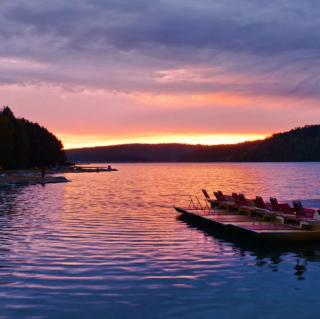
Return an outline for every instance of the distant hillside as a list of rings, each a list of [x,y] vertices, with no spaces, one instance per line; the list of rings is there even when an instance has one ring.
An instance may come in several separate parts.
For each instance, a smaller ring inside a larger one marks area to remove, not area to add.
[[[302,161],[320,161],[320,125],[311,125],[300,128],[297,128],[287,132],[275,134],[270,137],[263,140],[241,143],[233,145],[220,145],[212,146],[196,145],[174,144],[133,144],[101,147],[66,150],[67,157],[69,161],[76,162],[80,161],[87,162],[263,162],[274,161],[279,162]]]
[[[179,144],[128,144],[122,145],[88,148],[67,150],[66,152],[68,161],[77,162],[77,161],[90,162],[173,162],[182,161],[192,152],[196,151],[199,146]]]

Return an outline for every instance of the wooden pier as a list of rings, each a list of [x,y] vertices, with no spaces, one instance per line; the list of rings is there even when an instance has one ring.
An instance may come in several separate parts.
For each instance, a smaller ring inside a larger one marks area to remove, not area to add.
[[[265,220],[254,216],[244,215],[238,212],[217,208],[212,209],[198,208],[194,209],[188,208],[174,207],[176,211],[191,220],[198,223],[204,224],[211,229],[218,228],[224,232],[229,233],[233,233],[242,236],[246,236],[261,240],[283,242],[295,242],[320,240],[320,228],[316,227],[301,228],[297,226],[282,223],[276,220]]]
[[[110,172],[114,172],[119,170],[114,168],[109,167],[93,166],[83,166],[79,165],[81,166],[76,166],[64,167],[56,169],[54,169],[53,173],[91,173]]]

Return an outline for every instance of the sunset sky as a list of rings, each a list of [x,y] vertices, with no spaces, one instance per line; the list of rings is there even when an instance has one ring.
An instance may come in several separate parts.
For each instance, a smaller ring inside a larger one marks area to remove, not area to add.
[[[66,148],[136,142],[181,142],[211,144],[235,142],[260,138],[275,132],[282,131],[306,124],[320,123],[320,1],[311,0],[101,0],[1,0],[0,11],[0,105],[9,105],[17,116],[39,122],[61,138]]]

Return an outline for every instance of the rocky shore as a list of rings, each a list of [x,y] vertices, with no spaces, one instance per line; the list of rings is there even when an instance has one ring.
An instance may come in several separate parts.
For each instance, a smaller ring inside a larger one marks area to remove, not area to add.
[[[63,183],[69,182],[70,181],[66,178],[62,176],[54,176],[50,175],[46,176],[43,179],[39,174],[25,173],[0,173],[0,187],[3,186],[11,186],[9,185],[17,186],[42,184]]]
[[[91,173],[108,172],[117,171],[117,169],[110,168],[112,166],[104,167],[80,166],[62,166],[57,168],[52,168],[45,171],[45,177],[42,177],[41,170],[37,169],[23,170],[14,170],[10,171],[0,170],[0,187],[4,186],[17,185],[33,185],[40,184],[63,183],[70,182],[67,178],[63,176],[57,176],[57,174],[72,173]]]

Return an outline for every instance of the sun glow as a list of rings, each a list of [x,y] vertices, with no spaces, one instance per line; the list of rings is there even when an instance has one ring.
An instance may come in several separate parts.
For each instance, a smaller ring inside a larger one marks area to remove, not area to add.
[[[87,147],[104,146],[121,144],[140,143],[149,143],[153,144],[158,143],[175,143],[198,144],[209,145],[232,144],[240,143],[240,142],[256,140],[265,138],[268,135],[260,134],[189,134],[175,134],[169,135],[165,134],[153,135],[148,135],[126,136],[120,137],[97,135],[80,135],[60,134],[56,134],[63,142],[65,149]]]

